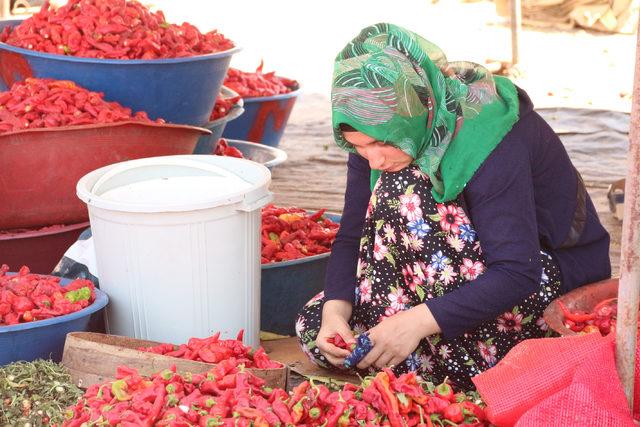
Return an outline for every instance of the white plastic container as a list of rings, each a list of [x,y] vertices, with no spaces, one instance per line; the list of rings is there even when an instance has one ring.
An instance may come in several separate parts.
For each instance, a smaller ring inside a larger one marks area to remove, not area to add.
[[[107,309],[107,328],[110,333],[170,343],[185,343],[189,337],[206,337],[218,330],[225,337],[234,337],[240,329],[245,329],[245,344],[255,346],[259,344],[260,296],[260,240],[261,208],[273,198],[268,189],[271,177],[267,167],[245,160],[219,156],[186,155],[149,158],[124,162],[102,168],[85,175],[77,184],[77,196],[88,205],[101,288],[110,296],[110,303]]]

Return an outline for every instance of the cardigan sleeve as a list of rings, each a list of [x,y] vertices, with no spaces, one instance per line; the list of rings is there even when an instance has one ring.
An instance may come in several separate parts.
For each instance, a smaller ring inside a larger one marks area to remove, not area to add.
[[[333,245],[327,268],[325,283],[325,300],[332,300],[338,299],[353,302],[355,297],[356,277],[360,241],[371,192],[370,187],[370,168],[368,162],[357,154],[350,153],[347,164],[348,168],[344,207],[339,230]]]
[[[464,199],[469,217],[480,241],[486,268],[485,272],[476,279],[449,293],[425,302],[436,320],[447,340],[455,338],[487,321],[494,319],[504,312],[521,303],[527,297],[537,291],[542,272],[531,163],[527,146],[516,140],[505,139],[487,159],[467,185],[464,192]]]

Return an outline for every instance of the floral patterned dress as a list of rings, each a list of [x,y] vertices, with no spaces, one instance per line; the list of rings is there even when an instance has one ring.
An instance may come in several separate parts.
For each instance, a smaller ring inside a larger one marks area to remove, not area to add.
[[[368,208],[361,241],[353,313],[350,324],[356,334],[364,332],[390,316],[465,285],[485,272],[485,267],[480,242],[471,222],[462,207],[454,202],[443,204],[436,203],[431,194],[431,185],[428,176],[415,167],[410,167],[396,173],[383,173],[374,188]],[[396,373],[416,371],[425,379],[440,383],[447,377],[460,388],[468,390],[473,389],[471,377],[493,366],[516,344],[525,339],[552,335],[542,317],[542,312],[551,301],[560,295],[561,279],[559,268],[550,255],[541,252],[542,270],[539,291],[508,311],[453,340],[446,340],[439,333],[424,339],[404,363],[393,368]],[[324,294],[319,294],[304,307],[297,320],[296,331],[303,350],[315,364],[326,367],[330,366],[315,344],[320,325]]]

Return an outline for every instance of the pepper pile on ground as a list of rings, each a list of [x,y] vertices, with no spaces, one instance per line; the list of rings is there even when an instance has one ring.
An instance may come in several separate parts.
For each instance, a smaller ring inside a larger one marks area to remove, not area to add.
[[[220,138],[218,142],[214,151],[215,155],[232,157],[239,158],[244,158],[243,154],[240,150],[235,147],[229,146],[228,142],[224,138]]]
[[[575,332],[583,333],[600,332],[603,336],[615,331],[616,320],[617,316],[617,298],[610,298],[602,301],[595,306],[591,312],[575,311],[570,311],[562,301],[558,301],[559,306],[564,316],[564,322],[565,326]]]
[[[105,101],[102,93],[93,92],[81,87],[70,81],[32,78],[28,78],[23,82],[14,83],[8,92],[0,92],[0,133],[27,129],[42,128],[49,128],[130,121],[153,123],[144,112],[132,113],[131,109],[123,107],[119,103]],[[163,119],[157,119],[155,123],[164,123]]]
[[[230,97],[225,97],[219,96],[216,100],[209,120],[213,121],[226,116],[235,104],[236,105],[241,98],[240,96]]]
[[[224,81],[224,85],[236,92],[243,98],[264,97],[285,94],[297,89],[298,85],[297,81],[281,77],[275,75],[275,72],[263,73],[263,61],[255,72],[246,72],[233,68],[229,69]]]
[[[287,208],[268,205],[262,209],[262,228],[261,232],[262,248],[261,260],[262,264],[273,262],[286,261],[329,252],[340,225],[323,216],[327,209],[322,209],[313,214],[309,214],[303,209],[292,207]]]
[[[235,45],[220,33],[213,31],[203,34],[193,25],[186,23],[179,25],[167,23],[162,11],[152,12],[138,1],[112,0],[69,0],[66,5],[56,8],[45,2],[40,11],[14,28],[6,27],[0,35],[0,41],[23,48],[55,54],[68,55],[80,57],[115,59],[151,59],[185,57],[212,53],[231,49]]]
[[[233,339],[221,340],[219,332],[210,337],[202,339],[198,338],[190,338],[187,344],[176,345],[172,344],[162,344],[151,347],[140,347],[138,350],[167,356],[216,364],[228,360],[237,365],[242,365],[248,368],[271,369],[275,369],[284,367],[281,363],[270,359],[261,346],[254,352],[250,346],[244,346],[243,341],[244,330],[241,330],[235,340]]]
[[[75,404],[82,395],[82,391],[75,386],[65,367],[51,361],[37,360],[33,362],[16,362],[0,367],[0,426],[38,426],[63,423],[65,409],[71,405]]]
[[[68,418],[62,426],[77,427],[84,425],[114,425],[199,426],[260,427],[294,425],[305,426],[387,426],[398,427],[455,426],[459,425],[480,427],[487,425],[484,409],[463,393],[455,394],[446,383],[437,387],[418,381],[414,372],[397,377],[391,371],[386,370],[364,380],[360,386],[347,384],[341,390],[332,392],[325,386],[303,381],[289,394],[282,389],[269,389],[261,379],[227,361],[223,361],[206,374],[176,374],[174,370],[166,370],[147,379],[138,375],[136,371],[126,368],[119,368],[116,381],[91,386],[77,404],[68,410]]]
[[[9,267],[3,264],[0,268],[0,326],[4,326],[47,319],[76,312],[83,309],[92,304],[95,299],[95,288],[92,282],[85,279],[77,279],[65,286],[60,285],[60,278],[51,276],[31,274],[28,267],[23,266],[17,275],[8,275]]]

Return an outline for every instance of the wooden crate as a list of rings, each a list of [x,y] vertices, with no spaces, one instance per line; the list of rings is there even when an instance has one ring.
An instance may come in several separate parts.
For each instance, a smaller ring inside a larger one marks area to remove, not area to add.
[[[73,380],[79,387],[86,388],[97,383],[114,380],[118,365],[137,369],[141,375],[149,376],[175,365],[179,372],[203,373],[212,369],[215,365],[207,363],[176,358],[137,350],[140,347],[156,346],[161,343],[120,336],[86,332],[74,332],[68,334],[66,338],[62,362],[69,370]],[[246,369],[266,381],[268,387],[286,389],[287,369],[286,365],[278,369],[262,369],[252,368]]]

